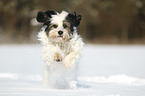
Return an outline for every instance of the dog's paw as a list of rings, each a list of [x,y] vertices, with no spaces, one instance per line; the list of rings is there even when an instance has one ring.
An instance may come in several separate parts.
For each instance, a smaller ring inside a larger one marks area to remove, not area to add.
[[[61,62],[62,60],[62,58],[59,53],[55,53],[54,60],[58,62]]]
[[[66,69],[70,69],[74,67],[75,63],[75,60],[73,59],[69,56],[65,57],[67,58],[63,58],[65,59],[62,61],[64,66]]]

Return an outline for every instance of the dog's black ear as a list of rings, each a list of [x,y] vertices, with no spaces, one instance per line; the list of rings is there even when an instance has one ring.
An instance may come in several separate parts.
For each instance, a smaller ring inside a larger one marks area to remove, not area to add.
[[[51,10],[47,10],[46,12],[39,11],[36,18],[38,22],[42,23],[48,21],[50,21],[48,20],[53,17],[50,15],[56,15],[58,13],[56,12]]]
[[[48,20],[48,16],[45,12],[39,11],[36,18],[38,22],[42,23]]]
[[[77,15],[75,11],[74,14],[69,13],[67,17],[66,16],[66,20],[68,20],[68,22],[69,22],[74,26],[76,27],[80,25],[80,23],[82,16],[81,15]]]

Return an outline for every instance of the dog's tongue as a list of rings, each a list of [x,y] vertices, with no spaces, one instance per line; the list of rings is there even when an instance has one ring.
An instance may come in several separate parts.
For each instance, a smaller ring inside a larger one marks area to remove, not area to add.
[[[65,39],[65,36],[61,37],[64,39]]]

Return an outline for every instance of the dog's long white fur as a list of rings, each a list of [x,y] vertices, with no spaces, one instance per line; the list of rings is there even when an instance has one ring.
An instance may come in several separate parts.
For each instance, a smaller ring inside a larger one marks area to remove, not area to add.
[[[81,37],[80,36],[77,32],[76,27],[74,27],[74,30],[73,35],[69,41],[63,42],[55,42],[51,40],[50,40],[45,31],[45,30],[47,26],[44,26],[38,34],[38,40],[40,40],[43,47],[42,52],[42,56],[45,62],[44,73],[44,81],[45,85],[48,85],[48,87],[68,88],[76,87],[76,77],[77,73],[76,72],[77,66],[77,62],[80,57],[81,56],[84,44]],[[62,62],[58,62],[54,61],[54,57],[55,53],[59,53],[60,54],[62,58]],[[65,17],[64,15],[68,15],[67,14],[64,10],[60,15],[60,16]]]

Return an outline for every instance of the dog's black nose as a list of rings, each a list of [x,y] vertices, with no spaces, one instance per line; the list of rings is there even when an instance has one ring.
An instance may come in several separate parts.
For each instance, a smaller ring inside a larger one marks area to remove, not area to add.
[[[58,31],[58,34],[61,35],[63,34],[63,31]]]

